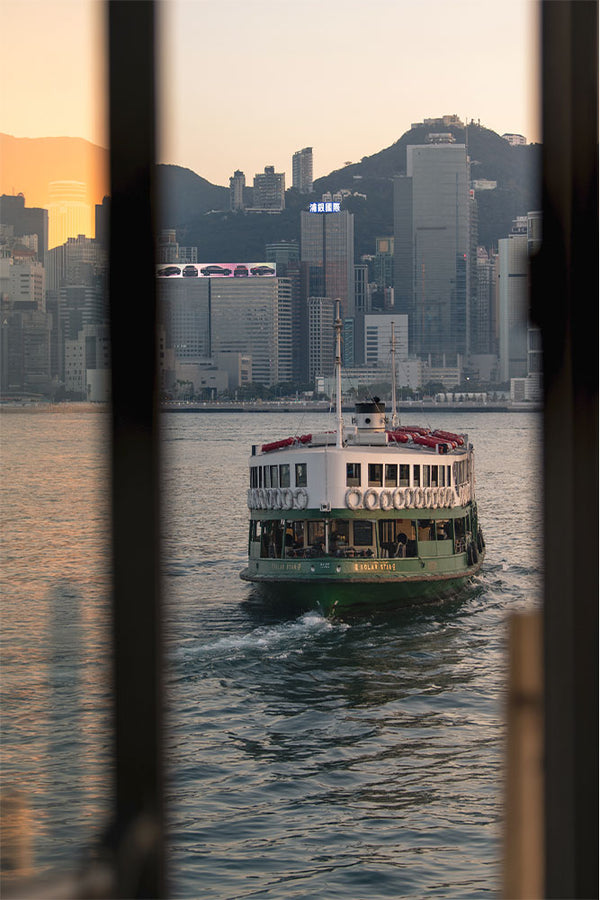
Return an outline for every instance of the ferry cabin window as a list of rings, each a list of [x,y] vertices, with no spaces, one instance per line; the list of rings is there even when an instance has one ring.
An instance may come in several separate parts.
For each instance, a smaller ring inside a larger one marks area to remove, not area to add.
[[[435,541],[436,529],[435,520],[431,519],[420,519],[417,521],[418,535],[418,541],[420,542]]]
[[[347,463],[346,466],[347,471],[346,480],[346,486],[351,487],[360,486],[361,482],[361,463]]]
[[[307,463],[295,463],[295,475],[296,487],[307,487]]]
[[[271,488],[279,488],[278,479],[278,465],[274,465],[270,466],[271,480]]]
[[[279,486],[282,488],[290,488],[290,468],[289,464],[281,464],[279,467]]]
[[[447,465],[446,468],[447,475],[447,479],[446,482],[447,486],[451,486],[452,484],[452,476],[451,478],[452,469],[451,465]]]
[[[368,486],[381,487],[383,484],[383,464],[368,464]]]
[[[355,546],[371,546],[373,543],[373,523],[370,521],[366,521],[354,520],[353,525],[353,541]]]
[[[261,533],[260,537],[261,543],[261,557],[266,558],[280,558],[282,554],[282,549],[284,537],[283,521],[277,520],[262,521]]]
[[[265,465],[264,470],[264,487],[266,488],[270,488],[271,486],[270,475],[270,467]]]
[[[423,465],[423,476],[422,487],[429,487],[431,483],[430,474],[431,465]]]
[[[296,556],[300,550],[300,554],[304,550],[306,545],[305,532],[305,522],[301,520],[288,520],[285,526],[285,551],[287,556]]]
[[[436,522],[436,539],[439,541],[449,541],[453,540],[453,519],[438,519]]]
[[[400,464],[399,469],[399,487],[410,487],[410,466],[407,464]]]
[[[457,553],[464,552],[466,548],[466,519],[461,517],[454,520],[454,529],[455,551]]]
[[[415,524],[411,519],[394,519],[390,520],[380,520],[379,527],[380,548],[383,558],[394,558],[413,557],[417,555]]]
[[[349,545],[350,524],[348,520],[341,520],[332,520],[329,524],[329,547],[330,553],[339,553],[345,551]]]
[[[261,465],[259,468],[258,466],[258,487],[262,488],[263,486],[263,469]]]
[[[258,488],[258,468],[253,466],[250,470],[250,488]]]
[[[321,520],[313,521],[309,520],[307,524],[308,526],[308,543],[314,552],[320,555],[324,554],[325,540],[325,522]]]
[[[431,487],[438,487],[438,465],[431,465]]]
[[[420,486],[420,465],[416,464],[413,467],[413,487]]]
[[[385,464],[385,487],[396,487],[398,483],[397,479],[398,477],[398,466],[394,464]]]

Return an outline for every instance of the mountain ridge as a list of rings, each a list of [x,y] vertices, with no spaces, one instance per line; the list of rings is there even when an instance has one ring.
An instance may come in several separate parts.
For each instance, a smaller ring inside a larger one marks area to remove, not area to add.
[[[157,164],[160,189],[160,228],[177,228],[179,243],[198,246],[199,259],[231,260],[263,257],[265,244],[272,241],[300,239],[300,212],[311,199],[342,188],[367,197],[351,196],[345,199],[343,207],[355,213],[356,257],[374,252],[375,237],[393,233],[393,176],[406,173],[406,147],[410,144],[423,143],[432,127],[419,125],[408,130],[390,146],[315,180],[313,194],[301,195],[291,187],[286,192],[286,208],[280,215],[232,213],[229,209],[229,188],[212,183],[188,168],[169,164]],[[498,134],[479,125],[472,124],[466,127],[448,126],[443,130],[452,134],[458,143],[466,141],[471,161],[471,176],[498,182],[495,191],[478,192],[479,242],[488,247],[497,246],[498,239],[510,233],[513,218],[539,207],[539,173],[541,146],[536,144],[512,147]],[[108,191],[108,150],[81,138],[60,137],[42,138],[20,138],[0,133],[0,193],[24,193],[28,206],[46,206],[50,181],[79,180],[87,183],[89,204],[100,203]]]

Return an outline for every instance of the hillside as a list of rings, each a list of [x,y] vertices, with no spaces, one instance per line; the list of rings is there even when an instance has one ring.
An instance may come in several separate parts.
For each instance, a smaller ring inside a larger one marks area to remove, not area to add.
[[[263,257],[265,243],[280,239],[300,239],[299,211],[306,208],[309,197],[299,195],[293,190],[286,191],[286,210],[279,215],[257,214],[246,215],[227,212],[228,192],[226,188],[218,188],[190,172],[169,165],[167,176],[169,180],[164,194],[169,198],[163,217],[164,227],[178,227],[180,243],[198,246],[199,258],[226,261]],[[467,132],[472,177],[497,181],[497,190],[478,193],[479,219],[479,244],[496,248],[498,239],[509,234],[514,217],[540,207],[538,176],[541,149],[539,145],[512,147],[494,132],[476,125],[469,125]],[[393,176],[406,172],[406,146],[423,143],[430,128],[418,127],[407,132],[390,147],[319,179],[314,184],[314,199],[326,191],[348,190],[366,195],[367,199],[352,196],[344,201],[344,208],[355,213],[356,256],[374,252],[375,237],[393,233]],[[451,128],[457,142],[465,142],[465,129]],[[223,212],[207,214],[207,210],[219,209],[219,204]],[[186,177],[177,175],[177,171],[189,173]]]

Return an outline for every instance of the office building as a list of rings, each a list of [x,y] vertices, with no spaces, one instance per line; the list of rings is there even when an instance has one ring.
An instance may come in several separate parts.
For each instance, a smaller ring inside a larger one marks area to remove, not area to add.
[[[373,275],[373,279],[377,286],[378,290],[382,291],[386,288],[393,287],[394,283],[394,240],[393,236],[376,238],[376,251],[372,261]]]
[[[290,384],[293,380],[293,320],[292,316],[293,306],[293,283],[291,278],[278,277],[278,332],[277,336],[278,352],[278,379],[280,383]]]
[[[325,297],[333,300],[340,299],[342,318],[348,316],[353,317],[355,313],[354,289],[354,217],[352,213],[340,209],[340,203],[329,202],[310,204],[310,211],[301,211],[301,262],[306,264],[308,281],[306,287],[307,297]]]
[[[439,353],[464,354],[468,346],[468,297],[473,237],[470,220],[473,200],[469,193],[469,168],[465,144],[447,143],[439,135],[431,143],[407,146],[407,175],[394,178],[394,276],[395,310],[409,316],[409,339],[411,352],[419,354]]]
[[[292,185],[299,193],[308,194],[312,192],[313,186],[313,153],[311,147],[307,147],[294,153],[292,159]]]
[[[37,235],[36,259],[43,264],[45,260],[45,255],[48,249],[48,210],[41,208],[25,207],[25,197],[20,194],[15,196],[5,195],[0,196],[0,225],[5,226],[12,230],[12,235],[15,239],[33,235]]]
[[[318,376],[326,376],[333,373],[335,361],[335,337],[334,332],[335,302],[327,297],[311,297],[308,301],[308,378],[311,382]]]
[[[270,276],[261,277],[235,278],[212,277],[203,280],[210,283],[210,333],[212,353],[231,352],[251,356],[253,381],[268,387],[279,382],[279,306],[280,300],[278,278]],[[287,306],[287,296],[282,294],[282,305]]]
[[[391,347],[392,323],[394,327],[395,351],[396,364],[408,360],[408,318],[405,314],[373,313],[365,315],[364,326],[364,359],[366,367],[379,367],[391,373]]]
[[[110,344],[109,325],[104,324],[85,325],[78,333],[76,337],[65,340],[65,365],[64,382],[66,392],[77,395],[77,399],[85,399],[95,402],[109,400],[108,383],[110,379]]]
[[[276,173],[273,166],[266,166],[263,173],[259,173],[254,176],[253,189],[253,209],[263,211],[279,212],[285,208],[285,173]]]
[[[166,349],[173,350],[175,361],[186,361],[209,358],[211,354],[210,331],[210,278],[174,278],[158,278],[158,292],[159,320],[164,329]]]
[[[507,381],[513,378],[526,377],[528,372],[528,265],[527,222],[526,217],[521,217],[514,222],[512,235],[498,241],[498,284],[500,381]]]

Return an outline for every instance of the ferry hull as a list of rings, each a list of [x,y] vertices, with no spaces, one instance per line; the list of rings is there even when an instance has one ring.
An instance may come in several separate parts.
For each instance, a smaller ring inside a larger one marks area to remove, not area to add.
[[[268,592],[305,605],[320,605],[326,612],[344,608],[369,608],[409,604],[446,598],[456,593],[479,571],[485,555],[484,551],[473,566],[456,568],[452,571],[433,571],[442,560],[431,560],[424,564],[419,560],[409,561],[419,567],[420,571],[402,571],[398,563],[407,561],[385,560],[316,560],[312,562],[303,561],[293,572],[282,568],[287,561],[271,560],[251,561],[249,566],[240,573],[242,580],[262,585]]]

